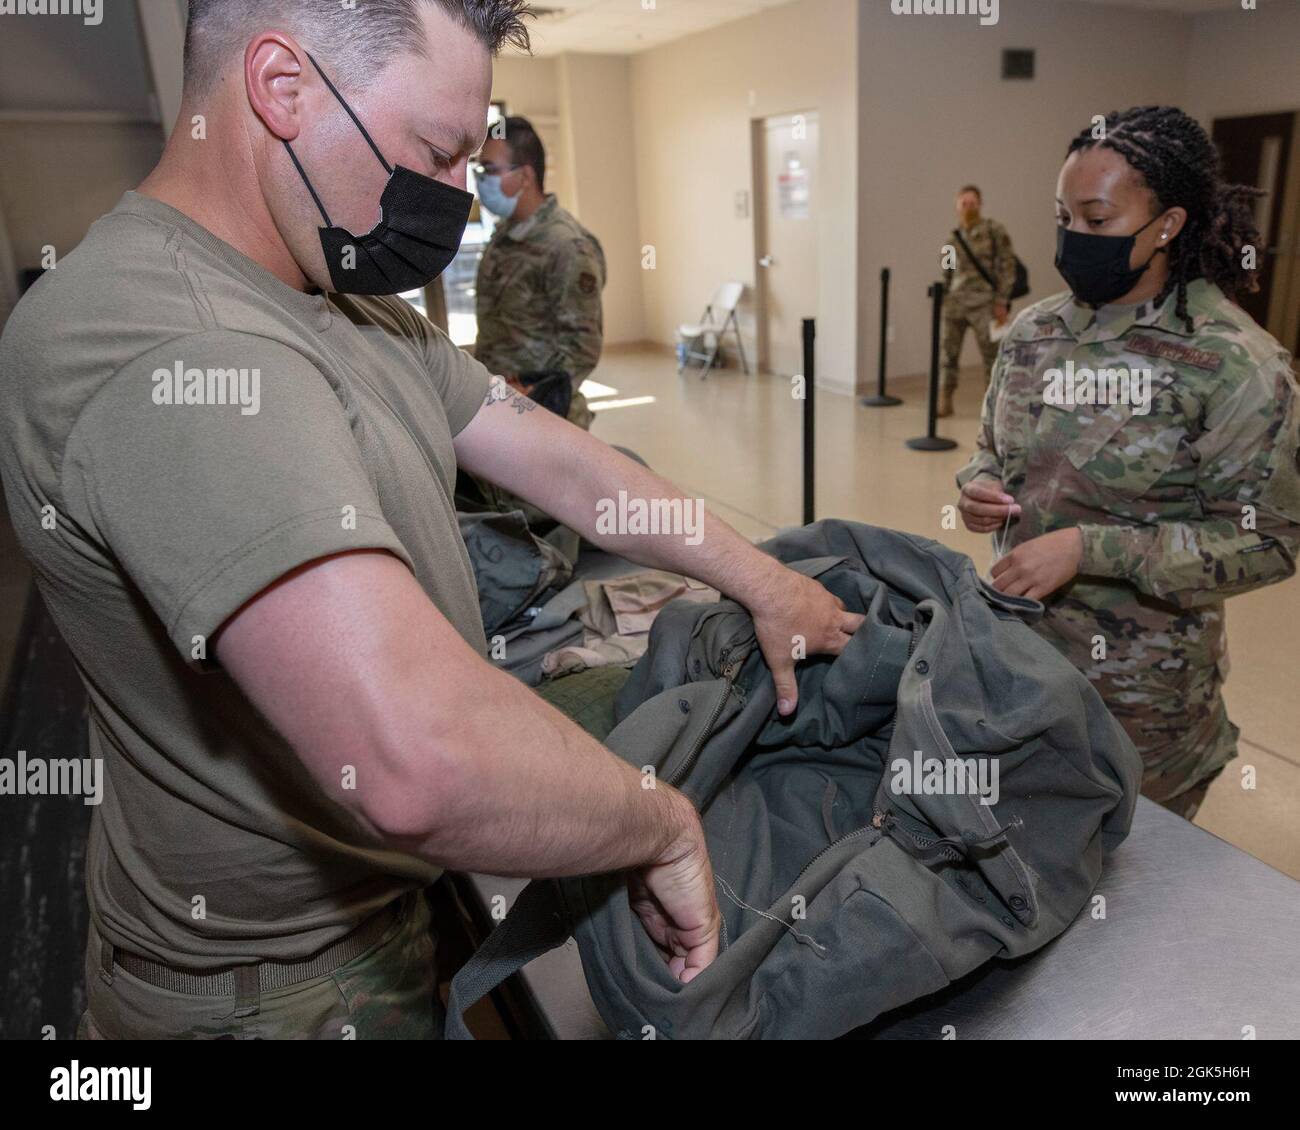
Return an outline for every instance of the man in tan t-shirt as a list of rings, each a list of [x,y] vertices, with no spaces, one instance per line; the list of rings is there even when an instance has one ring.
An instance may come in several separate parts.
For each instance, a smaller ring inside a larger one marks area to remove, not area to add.
[[[428,1036],[436,1032],[432,949],[421,891],[446,868],[540,877],[627,870],[641,918],[676,975],[688,981],[716,956],[720,923],[703,834],[690,802],[668,786],[643,790],[639,774],[487,659],[472,574],[451,502],[457,465],[495,480],[617,555],[698,578],[747,605],[786,714],[796,707],[791,639],[804,636],[810,652],[839,653],[861,621],[812,580],[784,568],[709,514],[702,539],[596,534],[600,499],[682,497],[671,485],[528,400],[489,389],[489,374],[400,301],[386,296],[433,279],[454,253],[467,210],[464,173],[485,135],[493,53],[504,40],[524,41],[515,0],[408,0],[355,8],[306,0],[190,0],[184,104],[160,165],[19,303],[0,342],[0,468],[13,521],[52,614],[75,655],[89,694],[91,753],[106,765],[106,794],[92,821],[86,873],[91,919],[84,1035],[114,1037]]]

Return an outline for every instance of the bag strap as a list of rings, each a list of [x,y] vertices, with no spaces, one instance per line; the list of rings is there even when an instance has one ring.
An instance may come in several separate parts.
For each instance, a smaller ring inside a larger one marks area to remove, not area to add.
[[[978,258],[974,254],[962,235],[959,229],[954,229],[953,233],[984,280],[994,291],[996,295],[998,289],[995,281]],[[996,265],[996,237],[994,243],[995,267]]]
[[[491,933],[454,977],[450,985],[445,1034],[447,1039],[470,1040],[474,1038],[463,1020],[465,1011],[533,960],[564,944],[572,933],[563,912],[558,887],[555,880],[532,880],[520,894],[505,918]]]

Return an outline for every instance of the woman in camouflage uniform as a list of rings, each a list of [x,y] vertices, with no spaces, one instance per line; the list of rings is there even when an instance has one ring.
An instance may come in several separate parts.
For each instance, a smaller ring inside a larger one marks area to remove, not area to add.
[[[1221,691],[1227,671],[1224,599],[1292,576],[1300,543],[1300,403],[1287,352],[1231,300],[1257,288],[1252,260],[1259,238],[1249,205],[1257,190],[1222,183],[1215,147],[1197,122],[1172,107],[1143,107],[1112,114],[1074,139],[1057,185],[1058,267],[1072,289],[1022,311],[1003,342],[985,402],[977,453],[958,476],[964,522],[972,531],[1006,535],[993,575],[997,589],[1045,601],[1040,631],[1089,677],[1144,757],[1144,793],[1191,820],[1212,781],[1236,754],[1237,727],[1227,718]]]

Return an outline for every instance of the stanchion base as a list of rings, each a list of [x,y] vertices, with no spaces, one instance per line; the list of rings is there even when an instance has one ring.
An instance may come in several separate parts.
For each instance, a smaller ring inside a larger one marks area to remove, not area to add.
[[[862,406],[871,407],[882,407],[899,405],[903,403],[902,399],[888,395],[873,395],[859,398],[859,402]]]
[[[957,441],[942,437],[921,436],[906,440],[906,446],[914,450],[931,451],[949,450],[958,447]]]

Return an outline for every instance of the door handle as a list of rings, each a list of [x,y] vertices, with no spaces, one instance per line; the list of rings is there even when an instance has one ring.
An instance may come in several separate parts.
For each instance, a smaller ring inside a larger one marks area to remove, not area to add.
[[[770,255],[764,255],[759,261],[759,265],[764,268],[772,268],[775,264],[775,259]]]

